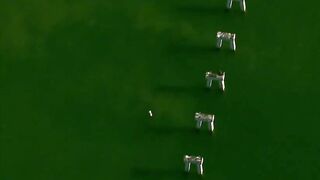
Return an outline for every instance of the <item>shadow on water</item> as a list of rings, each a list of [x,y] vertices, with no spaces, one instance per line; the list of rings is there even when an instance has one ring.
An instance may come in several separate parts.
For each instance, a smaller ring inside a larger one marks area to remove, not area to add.
[[[182,94],[193,94],[204,93],[209,91],[208,88],[203,87],[199,86],[181,86],[167,85],[163,85],[165,86],[160,86],[156,88],[156,91],[162,93]]]
[[[195,173],[186,173],[185,171],[178,169],[160,169],[142,168],[133,168],[132,173],[132,177],[136,179],[202,179],[202,177]]]
[[[213,52],[220,51],[215,46],[211,45],[205,45],[190,44],[178,43],[169,46],[169,52],[176,54],[185,54],[183,53],[192,54],[204,54],[202,55],[210,54]]]
[[[168,85],[164,86],[161,86],[157,88],[156,89],[157,92],[166,94],[179,95],[193,95],[198,96],[202,95],[207,96],[205,95],[211,94],[209,95],[219,96],[223,94],[223,92],[217,88],[207,88],[202,85],[194,86],[175,86]]]
[[[233,15],[237,14],[246,15],[246,13],[242,12],[240,9],[239,4],[235,3],[232,8],[233,9],[228,9],[226,8],[226,4],[221,4],[218,6],[213,6],[202,4],[192,4],[180,6],[176,8],[179,13],[189,14],[193,16],[196,15],[205,16],[203,15],[209,16],[216,15],[220,15],[225,17],[227,15]]]
[[[200,133],[201,132],[193,127],[182,127],[166,126],[160,125],[162,126],[152,126],[148,128],[148,131],[154,133],[154,134],[163,135],[183,134],[184,135],[196,135]]]
[[[201,44],[182,43],[177,43],[170,45],[169,44],[169,48],[168,52],[174,54],[180,54],[185,55],[183,54],[194,55],[198,55],[196,56],[203,55],[207,56],[210,55],[219,54],[220,56],[223,55],[232,55],[232,56],[236,54],[235,51],[231,51],[229,48],[229,44],[227,43],[224,44],[222,48],[220,48],[220,49],[215,46],[215,41],[213,38],[213,44],[209,45],[204,44],[200,45]]]
[[[191,5],[186,5],[177,7],[177,11],[181,13],[189,13],[193,15],[195,14],[202,15],[214,15],[225,14],[229,12],[226,8],[225,6],[207,6],[204,4],[195,4]]]

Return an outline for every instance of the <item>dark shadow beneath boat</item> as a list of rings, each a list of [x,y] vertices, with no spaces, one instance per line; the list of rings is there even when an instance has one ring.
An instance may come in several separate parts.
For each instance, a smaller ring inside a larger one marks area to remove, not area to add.
[[[181,13],[188,13],[194,15],[194,14],[203,15],[221,15],[219,14],[223,15],[229,12],[225,6],[207,6],[203,4],[193,4],[191,5],[185,5],[177,7],[177,11],[178,11]]]
[[[184,55],[186,54],[191,55],[196,55],[200,57],[205,56],[205,57],[209,56],[213,56],[212,58],[216,55],[220,55],[218,56],[225,55],[234,55],[236,54],[235,51],[231,51],[229,48],[229,44],[227,43],[224,44],[222,48],[218,48],[213,44],[215,44],[215,40],[213,40],[211,45],[203,44],[202,45],[198,44],[184,43],[176,43],[169,45],[169,47],[168,52],[172,54],[179,55],[179,54]]]
[[[203,177],[195,173],[190,172],[190,174],[182,170],[184,169],[161,169],[143,168],[135,168],[132,170],[132,174],[133,178],[138,179],[152,179],[150,180],[157,179],[200,179]]]
[[[175,126],[167,126],[160,125],[156,126],[152,126],[148,128],[148,131],[154,133],[154,134],[163,135],[168,135],[181,134],[191,136],[189,135],[194,135],[199,134],[200,131],[194,127],[189,127],[183,126],[179,127]]]
[[[224,17],[229,14],[233,16],[233,15],[238,14],[243,16],[243,15],[247,14],[241,10],[238,3],[235,3],[232,8],[233,9],[227,9],[226,4],[221,4],[218,6],[213,6],[202,4],[192,4],[180,6],[176,8],[179,13],[189,14],[193,16],[197,15],[201,17],[202,16],[218,16],[220,15]]]
[[[156,87],[156,91],[161,93],[176,94],[195,94],[204,93],[208,91],[208,90],[209,89],[202,86],[202,88],[199,84],[199,86],[181,86],[167,85],[163,85],[165,86],[161,86],[157,88]]]
[[[162,93],[176,95],[185,95],[185,94],[189,95],[202,96],[206,96],[207,94],[218,95],[218,96],[224,93],[223,91],[216,87],[214,88],[207,88],[202,85],[194,86],[173,86],[167,85],[165,86],[161,86],[157,88],[156,89],[157,92]]]
[[[205,44],[201,45],[193,44],[177,43],[173,43],[175,44],[170,45],[169,52],[173,53],[174,54],[185,54],[183,53],[192,54],[200,54],[205,55],[212,54],[210,53],[220,50],[215,47],[216,46],[211,45],[207,45]]]

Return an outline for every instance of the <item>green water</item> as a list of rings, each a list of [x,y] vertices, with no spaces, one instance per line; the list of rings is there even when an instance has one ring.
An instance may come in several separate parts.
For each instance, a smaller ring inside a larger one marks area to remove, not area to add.
[[[320,19],[319,2],[315,0],[304,2],[296,0],[288,1],[247,1],[247,14],[242,14],[236,4],[231,12],[224,11],[225,1],[163,0],[123,0],[91,1],[79,0],[75,2],[65,0],[45,1],[1,0],[0,6],[0,180],[42,180],[171,179],[200,179],[193,170],[189,175],[183,172],[184,165],[182,159],[185,154],[204,156],[204,179],[227,180],[242,179],[251,180],[289,179],[308,180],[320,179],[319,110],[318,106],[320,87],[319,65]],[[226,72],[226,91],[223,95],[217,91],[205,89],[204,73],[209,70]],[[214,47],[216,31],[237,32],[237,53],[232,53],[225,47],[218,52]],[[211,136],[205,127],[199,132],[195,131],[194,113],[199,111],[216,114],[216,131]],[[148,116],[149,108],[154,113],[153,119]]]

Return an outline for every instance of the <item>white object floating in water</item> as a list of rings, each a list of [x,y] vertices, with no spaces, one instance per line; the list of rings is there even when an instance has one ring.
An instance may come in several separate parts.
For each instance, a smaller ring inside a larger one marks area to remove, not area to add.
[[[199,156],[192,156],[186,155],[184,156],[185,170],[186,172],[190,172],[190,170],[191,164],[192,164],[196,165],[198,174],[203,175],[203,161],[204,161],[203,157]]]
[[[230,49],[234,51],[236,51],[236,34],[232,33],[222,32],[218,31],[216,36],[217,40],[216,44],[217,48],[221,48],[223,44],[223,41],[226,41],[230,43]]]
[[[214,73],[212,72],[206,72],[205,77],[205,78],[207,81],[207,86],[209,89],[212,85],[212,81],[218,81],[219,83],[220,88],[223,92],[225,89],[225,72]]]
[[[149,116],[152,117],[153,115],[151,110],[149,110]]]
[[[196,126],[199,130],[201,127],[203,122],[204,122],[208,123],[209,131],[213,132],[214,130],[214,115],[212,114],[205,114],[200,112],[196,112],[198,113],[195,113],[195,120],[197,123],[196,122]]]
[[[245,0],[227,0],[227,9],[231,9],[232,7],[233,1],[238,1],[240,3],[240,7],[243,12],[246,12],[246,4]]]

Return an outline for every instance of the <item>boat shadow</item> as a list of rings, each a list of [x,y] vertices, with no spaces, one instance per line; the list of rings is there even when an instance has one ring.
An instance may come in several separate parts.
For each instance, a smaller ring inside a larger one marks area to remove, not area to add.
[[[219,6],[213,6],[201,4],[187,4],[189,5],[185,5],[179,6],[176,8],[179,13],[187,13],[191,15],[197,14],[200,15],[204,15],[208,16],[213,15],[223,15],[229,12],[227,8],[226,7],[221,5]]]
[[[152,133],[160,135],[171,135],[169,136],[176,134],[182,134],[190,136],[191,135],[197,135],[201,132],[199,130],[194,127],[190,127],[182,126],[181,127],[175,126],[168,126],[158,125],[156,126],[150,126],[148,129],[150,133]]]
[[[212,56],[212,58],[216,57],[217,58],[222,55],[223,56],[233,56],[236,54],[235,51],[232,51],[227,48],[228,44],[226,44],[221,48],[217,48],[215,45],[215,41],[211,41],[214,43],[210,45],[208,44],[200,44],[189,42],[178,42],[170,44],[168,50],[169,53],[177,55],[182,55],[186,54],[191,55],[196,55],[200,57],[205,57]]]
[[[160,86],[155,89],[156,91],[157,92],[165,94],[180,95],[187,95],[202,96],[206,96],[209,94],[215,96],[219,96],[223,94],[223,92],[217,88],[209,88],[202,86],[204,85],[192,86],[179,86],[167,85],[163,85],[165,86]]]
[[[132,171],[132,177],[136,179],[179,179],[202,179],[202,177],[195,173],[186,173],[183,169],[179,170],[180,169],[164,169],[146,168],[133,168]]]
[[[240,14],[244,15],[247,13],[242,12],[238,6],[240,5],[236,3],[232,9],[227,9],[226,4],[223,4],[223,3],[218,6],[217,5],[213,6],[214,5],[196,4],[192,4],[184,5],[176,7],[176,9],[179,13],[183,13],[192,15],[193,17],[196,13],[196,15],[207,16],[224,16],[224,17],[229,14],[233,16],[235,14]]]

